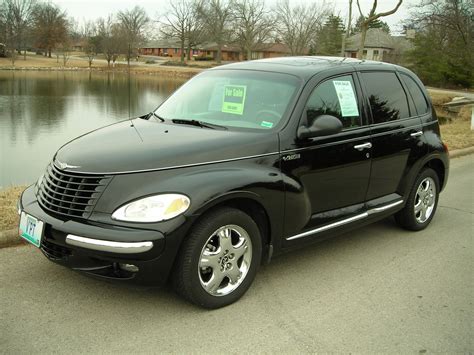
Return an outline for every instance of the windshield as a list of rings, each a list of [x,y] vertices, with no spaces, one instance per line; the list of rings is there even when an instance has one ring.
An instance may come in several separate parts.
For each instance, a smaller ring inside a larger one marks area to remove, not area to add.
[[[235,70],[218,70],[204,72],[186,83],[161,105],[155,112],[158,116],[167,120],[194,120],[221,126],[254,129],[271,129],[277,126],[286,112],[300,82],[296,77],[285,74],[253,71]]]

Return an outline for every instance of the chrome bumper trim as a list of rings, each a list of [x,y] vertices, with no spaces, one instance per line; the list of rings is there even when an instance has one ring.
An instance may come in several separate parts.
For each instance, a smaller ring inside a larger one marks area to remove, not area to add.
[[[100,251],[125,254],[142,253],[148,251],[153,248],[153,243],[151,241],[139,242],[122,242],[108,241],[89,238],[68,234],[66,238],[66,242],[67,244],[84,248]]]

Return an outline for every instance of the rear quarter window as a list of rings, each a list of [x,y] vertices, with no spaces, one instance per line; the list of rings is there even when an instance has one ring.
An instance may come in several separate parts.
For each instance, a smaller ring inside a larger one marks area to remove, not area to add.
[[[409,76],[405,74],[401,74],[401,77],[407,88],[414,102],[418,115],[426,114],[429,110],[429,106],[425,96],[421,89],[415,81]]]

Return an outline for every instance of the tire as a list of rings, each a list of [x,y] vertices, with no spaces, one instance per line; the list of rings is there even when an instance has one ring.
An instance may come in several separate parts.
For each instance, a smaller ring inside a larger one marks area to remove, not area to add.
[[[253,281],[260,264],[262,255],[262,239],[258,227],[253,219],[245,213],[237,209],[225,207],[215,210],[203,216],[192,229],[188,237],[184,242],[176,262],[172,281],[176,292],[192,303],[210,309],[214,309],[226,306],[236,301],[245,294]]]
[[[427,227],[433,218],[437,209],[439,193],[439,179],[437,173],[428,167],[420,172],[410,192],[408,199],[404,208],[395,214],[395,220],[400,226],[408,230],[417,231],[421,230]]]

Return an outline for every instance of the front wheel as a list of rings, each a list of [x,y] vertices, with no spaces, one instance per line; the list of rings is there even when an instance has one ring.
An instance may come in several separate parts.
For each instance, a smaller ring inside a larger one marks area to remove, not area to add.
[[[437,174],[434,170],[427,168],[422,171],[418,176],[410,193],[405,207],[395,215],[396,222],[405,229],[417,231],[426,228],[433,218],[437,208],[439,192],[439,179]]]
[[[249,288],[254,278],[261,261],[262,245],[259,229],[253,219],[242,211],[231,208],[221,208],[206,215],[194,226],[189,236],[185,241],[177,260],[173,281],[176,291],[191,302],[206,308],[219,308],[231,304],[240,298]]]

